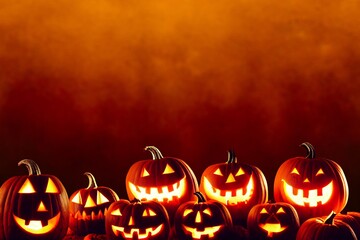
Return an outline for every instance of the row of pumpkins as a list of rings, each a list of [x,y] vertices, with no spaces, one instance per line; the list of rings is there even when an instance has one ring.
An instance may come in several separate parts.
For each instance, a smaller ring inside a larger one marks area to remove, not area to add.
[[[129,170],[126,179],[126,190],[130,201],[118,198],[117,194],[108,187],[98,186],[92,173],[84,173],[89,179],[89,186],[74,193],[68,198],[67,192],[58,178],[52,175],[41,174],[39,167],[34,161],[27,159],[20,161],[18,165],[24,165],[28,168],[29,176],[16,176],[9,179],[0,187],[0,239],[62,239],[71,232],[72,239],[92,233],[106,235],[106,239],[224,239],[295,239],[299,240],[324,239],[360,239],[360,213],[337,214],[343,210],[348,200],[348,185],[344,174],[340,166],[332,160],[315,157],[314,147],[309,143],[302,143],[308,152],[307,156],[288,159],[279,168],[274,181],[274,193],[275,203],[268,202],[268,189],[266,180],[260,169],[249,164],[239,163],[233,151],[229,151],[227,162],[212,165],[205,169],[201,178],[200,187],[192,170],[184,161],[176,158],[164,157],[156,147],[150,146],[145,148],[152,154],[152,159],[139,161],[133,164]]]

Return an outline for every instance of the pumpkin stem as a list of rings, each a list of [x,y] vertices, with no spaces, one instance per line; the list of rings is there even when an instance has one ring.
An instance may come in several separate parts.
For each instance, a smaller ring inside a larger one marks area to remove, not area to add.
[[[333,211],[332,211],[329,216],[325,219],[324,223],[327,224],[333,225],[335,216],[336,216],[336,213]]]
[[[18,162],[18,166],[22,165],[24,164],[27,168],[30,176],[31,175],[40,175],[41,173],[39,166],[35,163],[36,162],[30,159],[24,159]]]
[[[299,146],[304,146],[307,150],[308,156],[307,154],[306,158],[314,159],[315,157],[315,150],[313,146],[308,142],[305,142],[303,143]]]
[[[89,172],[85,172],[84,175],[88,177],[89,181],[89,185],[88,185],[87,189],[92,188],[97,188],[98,186],[96,182],[95,177]]]
[[[202,193],[200,192],[195,192],[194,194],[197,196],[199,204],[201,202],[206,202],[206,200]]]
[[[132,203],[141,203],[141,201],[139,199],[135,198],[129,202]]]
[[[237,163],[237,158],[234,150],[233,149],[229,149],[231,150],[228,150],[228,159],[226,163],[228,164],[231,163]]]
[[[145,149],[146,151],[150,151],[150,152],[152,155],[153,160],[155,160],[162,159],[163,157],[163,156],[159,149],[154,146],[146,146]]]

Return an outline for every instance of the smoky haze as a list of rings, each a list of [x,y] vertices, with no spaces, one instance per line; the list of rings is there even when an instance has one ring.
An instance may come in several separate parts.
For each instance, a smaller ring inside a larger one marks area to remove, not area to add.
[[[255,165],[264,171],[271,191],[276,169],[285,159],[306,153],[297,146],[304,141],[311,141],[320,156],[335,160],[343,167],[350,185],[349,210],[359,211],[360,196],[355,190],[359,186],[360,128],[360,44],[360,3],[354,0],[336,1],[270,1],[266,0],[180,1],[139,0],[69,1],[26,0],[22,1],[0,1],[0,156],[1,182],[14,175],[24,174],[25,170],[17,168],[17,162],[24,158],[31,158],[38,162],[43,173],[54,173],[62,180],[70,195],[75,189],[88,186],[82,172],[91,171],[97,178],[99,184],[111,187],[125,199],[125,175],[133,162],[151,157],[142,149],[147,145],[155,145],[167,156],[179,157],[188,162],[199,179],[203,170],[210,164],[226,161],[226,150],[234,147],[240,161]]]

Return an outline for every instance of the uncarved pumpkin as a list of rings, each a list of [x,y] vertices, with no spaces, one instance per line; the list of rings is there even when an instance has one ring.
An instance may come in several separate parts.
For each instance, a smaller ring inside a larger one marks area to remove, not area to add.
[[[276,174],[274,184],[274,197],[277,202],[287,202],[294,206],[298,213],[301,223],[310,218],[327,215],[332,211],[337,212],[341,212],[346,205],[348,200],[348,184],[344,173],[339,164],[329,159],[316,157],[314,147],[309,143],[304,143],[300,145],[306,147],[308,154],[306,157],[297,157],[286,160],[279,168]]]
[[[57,177],[52,175],[42,174],[37,164],[33,160],[25,159],[18,163],[18,165],[24,165],[28,168],[29,175],[15,176],[7,180],[0,188],[0,217],[1,215],[0,239],[13,240],[28,239],[32,240],[51,239],[62,239],[66,234],[68,227],[69,216],[68,205],[68,195],[63,185]]]

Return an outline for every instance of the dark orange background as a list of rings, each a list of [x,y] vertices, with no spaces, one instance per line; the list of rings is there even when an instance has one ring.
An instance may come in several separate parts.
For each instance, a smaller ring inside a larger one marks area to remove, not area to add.
[[[97,178],[98,184],[110,186],[125,199],[125,177],[131,163],[151,156],[142,149],[147,145],[155,145],[167,156],[178,157],[187,161],[199,178],[203,170],[210,164],[226,161],[228,148],[234,148],[240,161],[255,165],[262,169],[268,180],[272,200],[272,185],[277,168],[288,158],[306,154],[298,145],[307,140],[314,145],[318,155],[335,160],[343,167],[349,182],[350,196],[347,210],[360,211],[358,190],[360,183],[360,33],[359,2],[354,0],[309,1],[227,0],[222,1],[186,0],[103,0],[71,1],[26,0],[22,1],[0,1],[0,163],[1,183],[12,176],[26,174],[25,167],[17,168],[17,162],[25,157],[37,161],[43,172],[58,175],[70,194],[76,189],[88,185],[83,173],[90,170]]]

